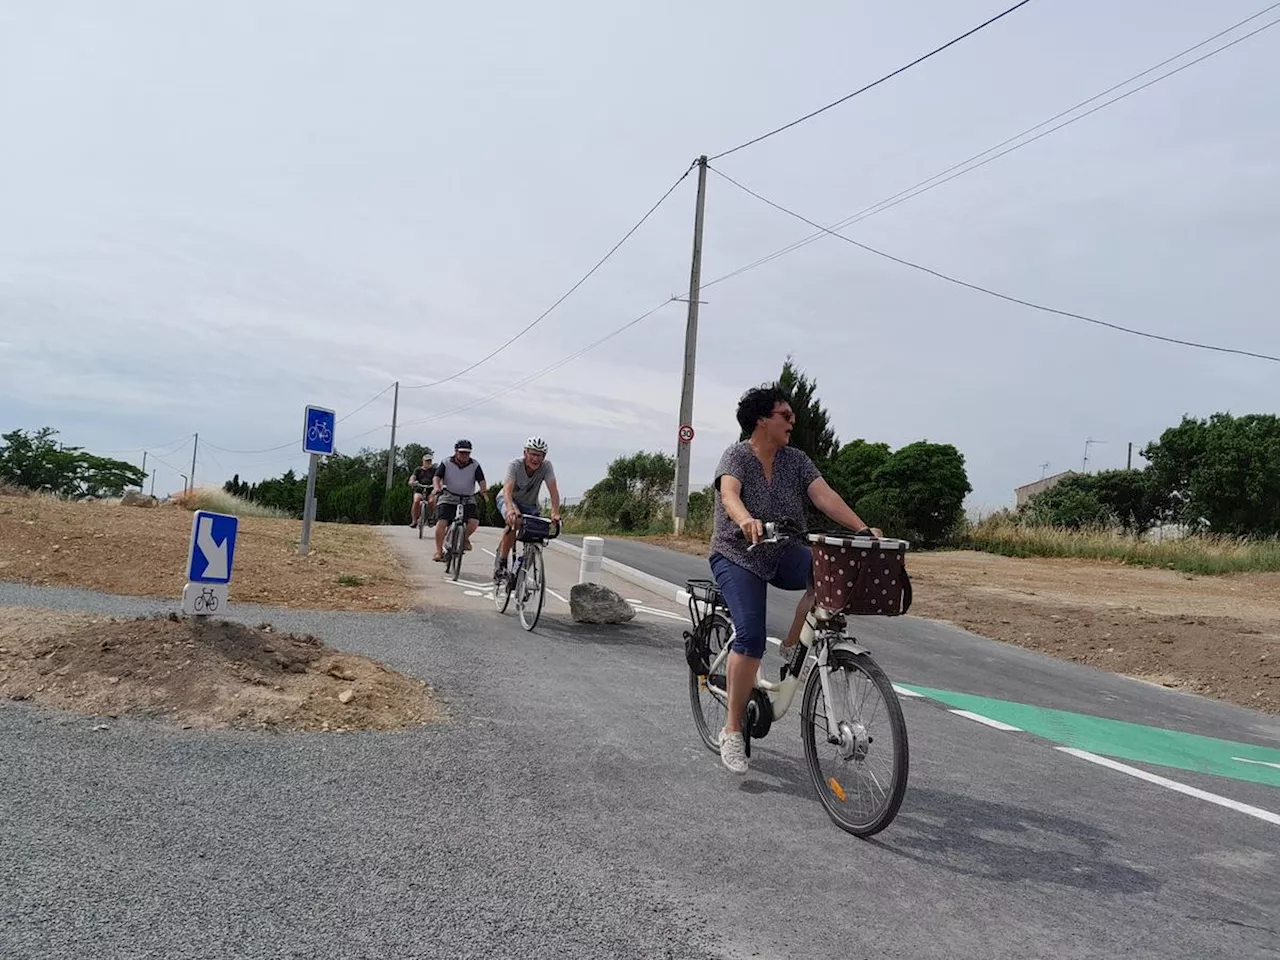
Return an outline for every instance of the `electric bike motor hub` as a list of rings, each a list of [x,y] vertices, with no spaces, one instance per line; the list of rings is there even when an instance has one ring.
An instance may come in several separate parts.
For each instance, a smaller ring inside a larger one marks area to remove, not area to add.
[[[759,690],[753,690],[746,706],[745,726],[750,732],[751,739],[757,739],[765,737],[770,729],[774,718],[772,703],[764,692]]]

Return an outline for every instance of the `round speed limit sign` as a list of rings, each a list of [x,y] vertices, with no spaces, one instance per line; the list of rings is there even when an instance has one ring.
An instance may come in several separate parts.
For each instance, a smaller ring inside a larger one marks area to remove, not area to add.
[[[679,438],[682,443],[690,443],[694,437],[695,433],[691,425],[682,425],[679,429]]]

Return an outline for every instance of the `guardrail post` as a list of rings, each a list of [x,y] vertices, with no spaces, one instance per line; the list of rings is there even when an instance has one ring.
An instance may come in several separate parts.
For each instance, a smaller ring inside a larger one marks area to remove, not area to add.
[[[579,583],[593,582],[599,583],[602,566],[604,541],[601,537],[584,536],[582,546],[579,579]]]

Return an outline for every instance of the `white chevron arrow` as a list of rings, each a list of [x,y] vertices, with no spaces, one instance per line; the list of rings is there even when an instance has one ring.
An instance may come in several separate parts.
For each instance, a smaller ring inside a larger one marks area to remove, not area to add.
[[[226,539],[220,544],[214,541],[212,532],[213,524],[213,517],[201,517],[198,525],[197,540],[197,545],[206,558],[207,566],[203,576],[213,579],[225,579],[228,575],[228,552]]]
[[[1247,758],[1234,757],[1231,759],[1241,762],[1256,764],[1271,767],[1280,770],[1280,763],[1276,763],[1251,759]]]

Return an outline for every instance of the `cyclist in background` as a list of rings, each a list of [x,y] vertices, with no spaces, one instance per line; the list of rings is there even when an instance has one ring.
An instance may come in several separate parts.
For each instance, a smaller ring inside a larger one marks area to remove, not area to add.
[[[434,490],[428,502],[434,508],[438,499],[435,561],[442,562],[444,540],[448,525],[455,519],[458,509],[462,509],[466,524],[463,550],[472,550],[470,540],[479,525],[476,501],[477,487],[480,496],[487,502],[488,498],[483,471],[479,463],[471,458],[472,446],[469,440],[461,439],[455,443],[455,454],[437,466],[433,481]]]
[[[408,484],[414,492],[410,527],[416,527],[424,502],[431,495],[420,488],[431,488],[433,484],[433,476],[435,469],[433,462],[433,457],[429,454],[423,454],[421,466],[413,471]]]
[[[539,516],[539,497],[542,485],[545,481],[551,500],[552,522],[560,521],[560,499],[552,463],[547,459],[548,443],[540,437],[532,436],[527,439],[522,457],[512,460],[508,466],[502,489],[497,498],[497,506],[506,523],[494,569],[494,580],[500,580],[506,573],[508,557],[513,549],[523,516]]]

